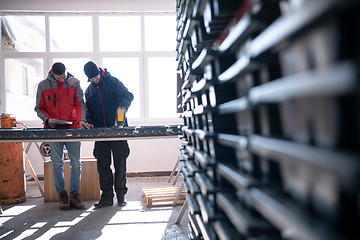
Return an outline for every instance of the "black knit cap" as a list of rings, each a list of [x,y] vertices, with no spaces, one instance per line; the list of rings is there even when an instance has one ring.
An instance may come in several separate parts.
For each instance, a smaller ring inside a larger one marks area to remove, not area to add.
[[[85,73],[88,78],[89,79],[90,79],[100,74],[100,70],[99,69],[95,63],[91,61],[87,62],[84,66],[84,71]]]

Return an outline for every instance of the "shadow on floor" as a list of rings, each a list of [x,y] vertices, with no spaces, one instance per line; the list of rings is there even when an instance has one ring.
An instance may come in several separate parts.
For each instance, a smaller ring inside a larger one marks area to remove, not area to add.
[[[0,216],[0,239],[75,239],[79,240],[104,239],[109,239],[117,236],[122,239],[161,239],[165,240],[172,239],[187,240],[187,228],[188,220],[185,215],[179,225],[174,223],[182,206],[147,207],[142,198],[142,187],[155,186],[168,186],[167,179],[162,177],[148,178],[128,178],[128,185],[129,191],[126,196],[127,206],[118,206],[115,198],[113,206],[100,209],[94,210],[93,205],[97,201],[84,201],[87,205],[87,209],[83,210],[72,209],[67,211],[63,211],[58,208],[58,203],[54,202],[44,202],[43,199],[35,186],[28,186],[26,193],[27,199],[24,203],[7,205],[2,205],[3,212]]]

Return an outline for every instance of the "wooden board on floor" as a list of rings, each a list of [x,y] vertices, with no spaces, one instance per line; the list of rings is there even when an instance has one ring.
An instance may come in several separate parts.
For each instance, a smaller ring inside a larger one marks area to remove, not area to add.
[[[179,187],[180,186],[169,186],[165,187],[144,187],[142,188],[143,192],[143,197],[145,202],[148,207],[161,206],[171,206],[178,191]],[[177,202],[177,204],[183,204],[186,198],[186,194],[185,190],[183,190]]]

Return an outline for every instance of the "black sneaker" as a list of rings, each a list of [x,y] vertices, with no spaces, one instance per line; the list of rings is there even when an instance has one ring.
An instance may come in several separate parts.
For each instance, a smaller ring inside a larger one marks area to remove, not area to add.
[[[105,207],[110,206],[114,205],[113,204],[113,201],[112,200],[108,200],[103,198],[101,198],[99,202],[95,204],[94,203],[94,208],[96,209]]]
[[[119,206],[123,206],[127,205],[127,201],[126,203],[124,195],[117,195],[118,203]]]

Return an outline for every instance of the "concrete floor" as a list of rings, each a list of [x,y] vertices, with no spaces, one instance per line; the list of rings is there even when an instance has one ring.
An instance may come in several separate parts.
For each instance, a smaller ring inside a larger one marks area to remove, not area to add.
[[[133,177],[128,179],[128,194],[126,195],[127,205],[122,207],[116,204],[116,197],[114,200],[114,205],[110,207],[94,210],[93,205],[97,201],[85,201],[87,208],[86,210],[78,210],[74,209],[66,211],[59,210],[57,202],[45,202],[36,186],[26,186],[26,193],[27,200],[23,203],[7,205],[1,205],[3,211],[0,215],[0,239],[74,239],[78,240],[105,239],[116,239],[137,240],[141,239],[156,240],[160,239],[165,240],[173,239],[182,240],[187,239],[188,228],[187,227],[188,221],[187,210],[179,224],[174,224],[182,205],[159,207],[147,207],[142,197],[142,187],[173,186],[167,182],[168,177]]]

